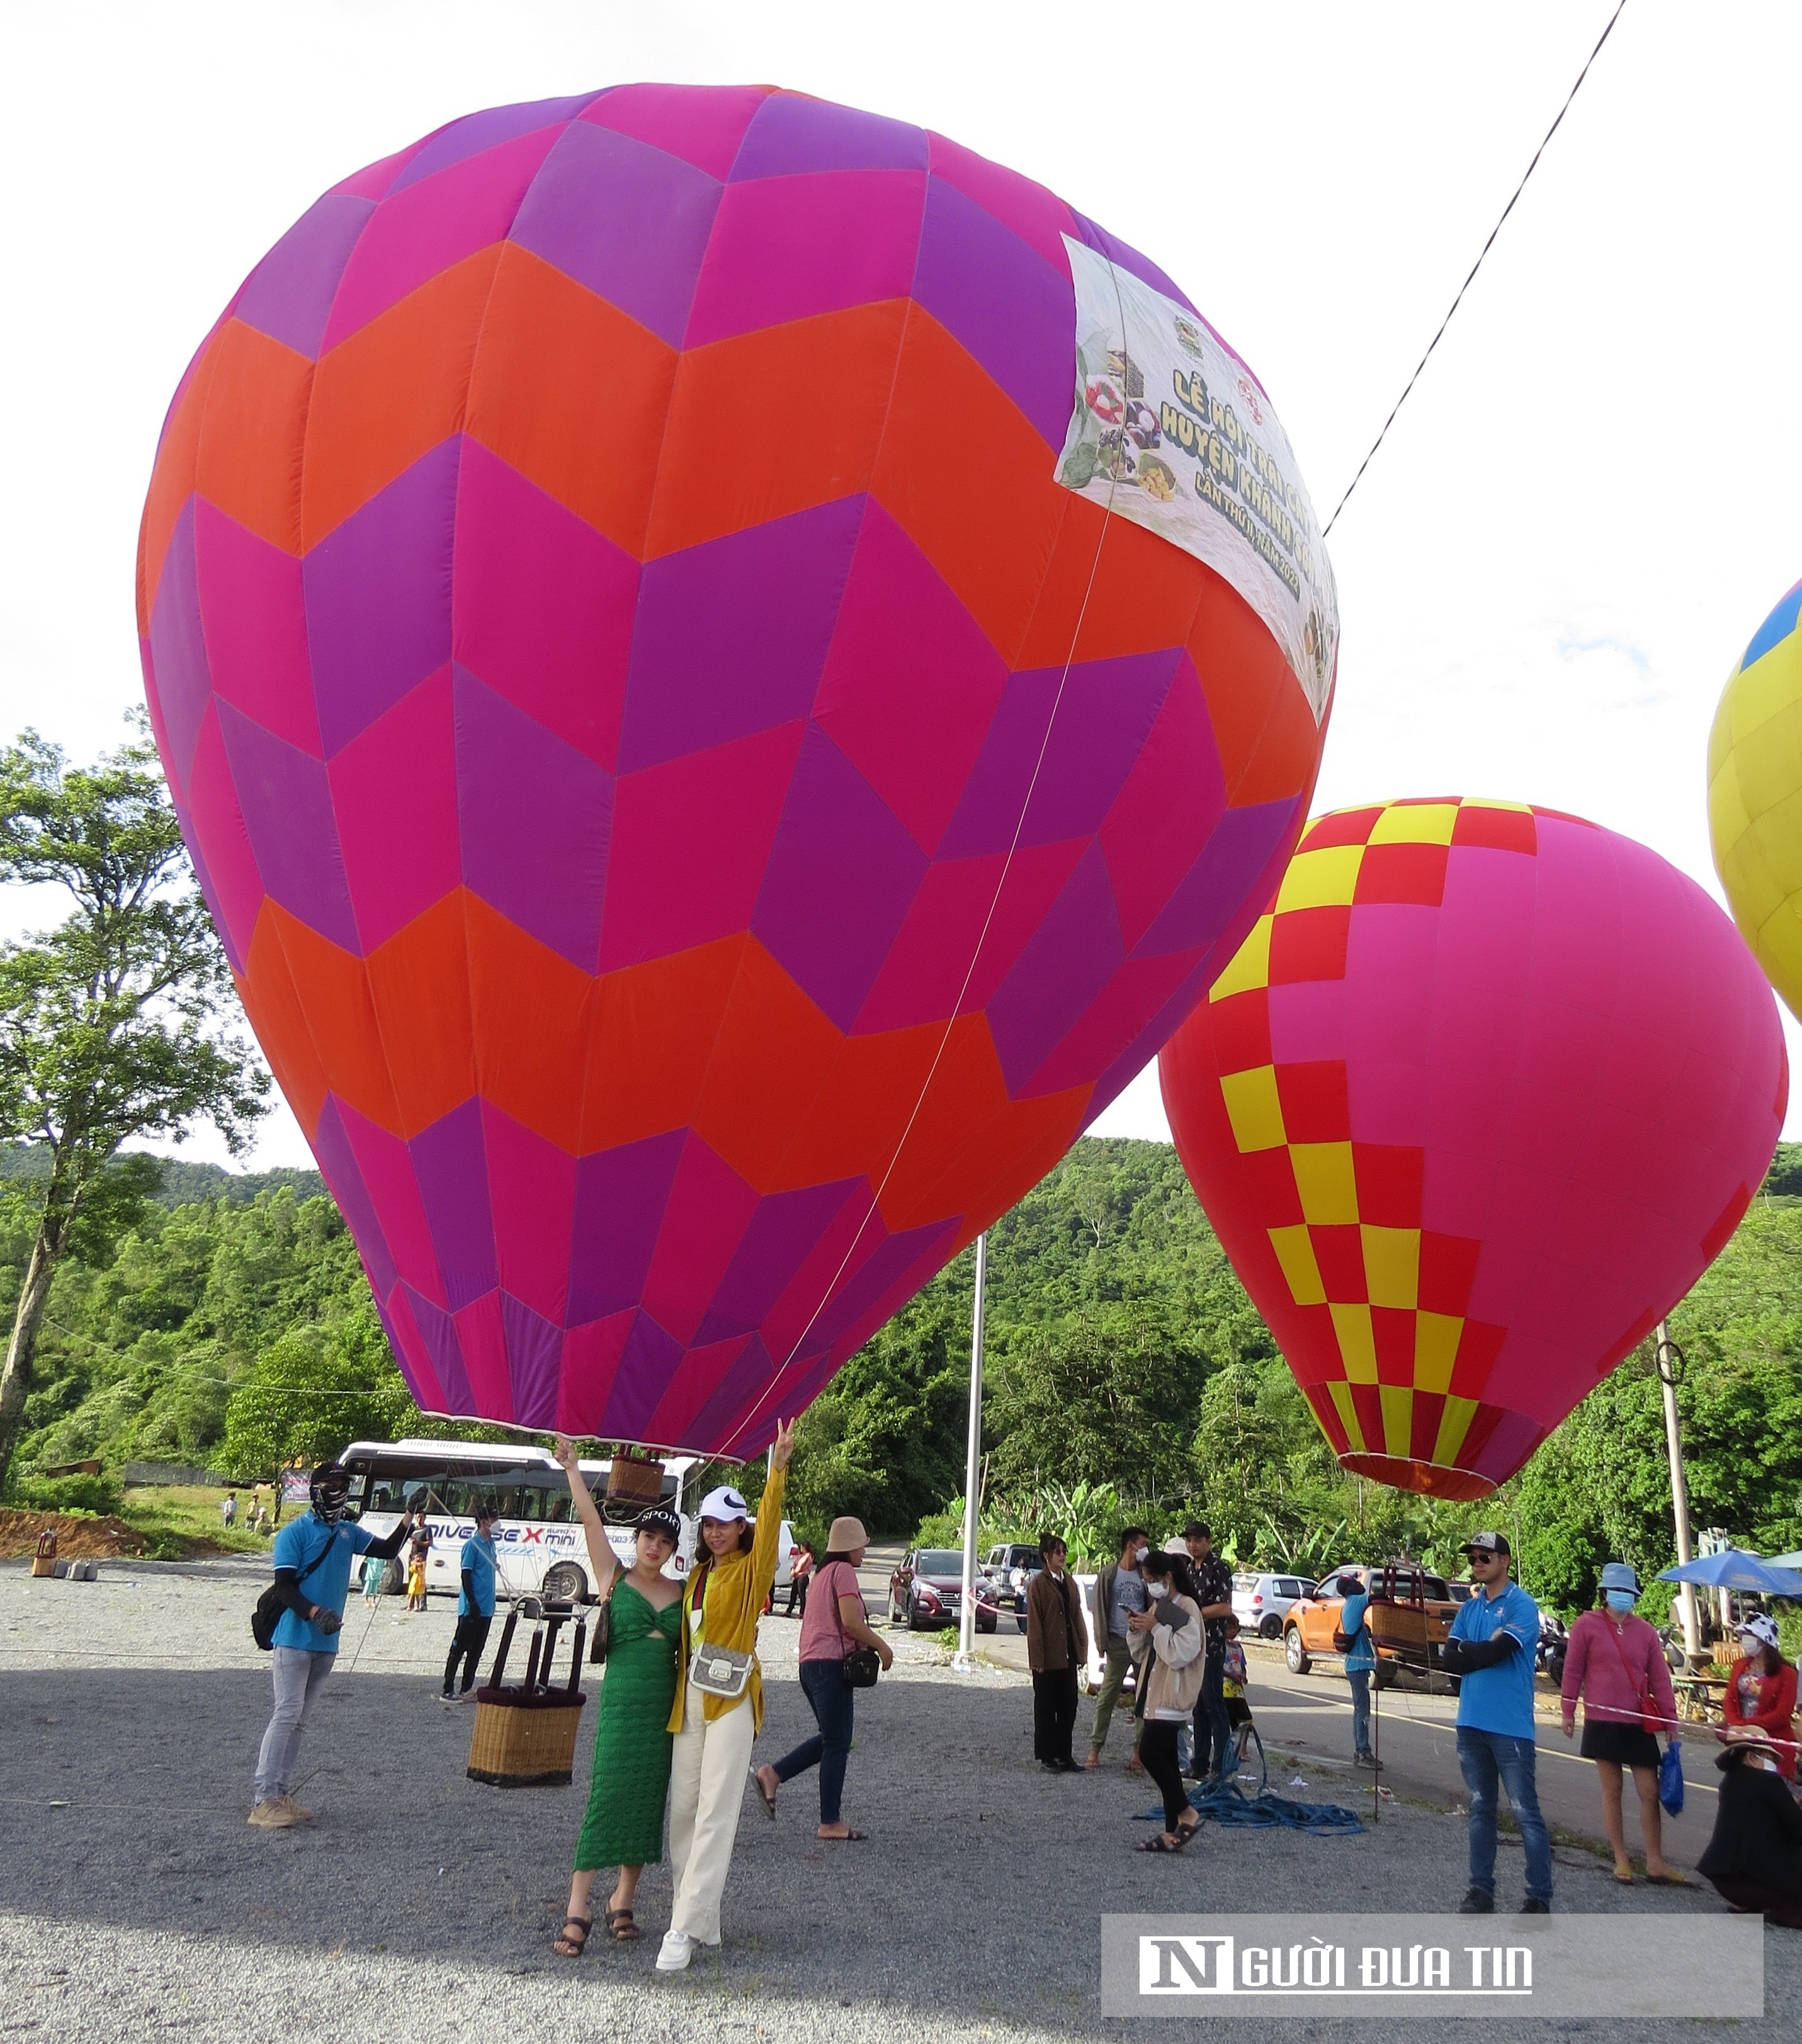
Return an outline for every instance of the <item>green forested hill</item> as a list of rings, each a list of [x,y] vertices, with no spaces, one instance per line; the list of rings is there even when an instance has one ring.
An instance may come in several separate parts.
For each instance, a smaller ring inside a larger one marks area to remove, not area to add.
[[[1103,1540],[1128,1512],[1162,1530],[1201,1510],[1242,1560],[1302,1567],[1400,1547],[1443,1562],[1473,1526],[1500,1523],[1516,1539],[1529,1585],[1557,1604],[1586,1600],[1600,1560],[1623,1554],[1649,1574],[1671,1558],[1660,1400],[1647,1350],[1632,1356],[1549,1441],[1520,1477],[1477,1506],[1437,1506],[1342,1475],[1165,1144],[1088,1139],[990,1232],[986,1388],[986,1526],[997,1535],[1055,1522],[1082,1541]],[[304,1173],[236,1179],[206,1166],[175,1166],[155,1203],[97,1263],[68,1265],[56,1278],[17,1470],[94,1456],[202,1462],[248,1477],[290,1454],[324,1454],[358,1432],[391,1434],[419,1424],[384,1344],[355,1253],[335,1208]],[[1689,1362],[1681,1393],[1696,1525],[1719,1525],[1765,1553],[1802,1544],[1802,1147],[1784,1146],[1762,1198],[1672,1323]],[[857,1511],[876,1532],[901,1535],[955,1502],[962,1487],[974,1258],[966,1251],[851,1361],[804,1419],[791,1493],[795,1518],[818,1531],[836,1510]],[[13,1155],[0,1159],[0,1310],[10,1315],[26,1247],[33,1182]]]

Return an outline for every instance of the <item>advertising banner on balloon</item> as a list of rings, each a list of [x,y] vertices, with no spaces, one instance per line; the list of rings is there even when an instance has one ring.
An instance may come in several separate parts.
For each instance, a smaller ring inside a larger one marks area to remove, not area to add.
[[[1316,518],[1285,432],[1258,381],[1195,313],[1090,248],[1065,235],[1076,301],[1075,402],[1057,473],[1064,486],[1165,538],[1220,572],[1265,623],[1283,649],[1319,724],[1331,697],[1339,629],[1335,586]]]

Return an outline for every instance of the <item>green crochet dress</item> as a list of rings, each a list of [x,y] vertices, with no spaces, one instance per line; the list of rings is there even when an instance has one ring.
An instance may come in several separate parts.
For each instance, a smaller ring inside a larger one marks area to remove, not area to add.
[[[673,1742],[667,1727],[674,1700],[682,1603],[679,1596],[659,1612],[622,1577],[613,1589],[609,1643],[601,1690],[590,1798],[574,1861],[578,1871],[655,1863],[661,1860]]]

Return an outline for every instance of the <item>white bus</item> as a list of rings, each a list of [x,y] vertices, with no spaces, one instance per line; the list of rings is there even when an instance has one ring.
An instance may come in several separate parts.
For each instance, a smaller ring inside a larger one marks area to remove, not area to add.
[[[423,1500],[434,1539],[427,1569],[427,1590],[456,1593],[460,1587],[459,1562],[463,1543],[474,1533],[476,1504],[488,1500],[500,1513],[492,1531],[498,1556],[498,1594],[501,1603],[531,1594],[567,1601],[592,1598],[596,1592],[584,1534],[564,1474],[546,1450],[534,1447],[407,1439],[394,1443],[352,1443],[336,1458],[350,1473],[350,1512],[379,1536],[391,1531],[402,1515]],[[682,1516],[682,1539],[668,1570],[677,1577],[685,1573],[695,1554],[696,1525],[683,1492],[695,1458],[673,1458],[663,1461],[662,1498]],[[635,1539],[629,1521],[609,1526],[609,1539],[623,1567],[632,1566]],[[584,1459],[578,1466],[603,1510],[609,1461]],[[397,1562],[390,1570],[390,1589],[403,1565]]]

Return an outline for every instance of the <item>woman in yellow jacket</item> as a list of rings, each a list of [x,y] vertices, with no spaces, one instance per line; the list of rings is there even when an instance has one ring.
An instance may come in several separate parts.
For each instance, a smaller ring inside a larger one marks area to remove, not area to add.
[[[728,1485],[713,1489],[701,1503],[700,1529],[705,1553],[684,1589],[678,1681],[668,1728],[674,1736],[670,1782],[670,1838],[675,1887],[670,1924],[655,1961],[660,1972],[686,1969],[695,1943],[719,1944],[720,1900],[732,1853],[754,1741],[763,1718],[763,1687],[755,1651],[759,1616],[773,1589],[787,1470],[793,1450],[793,1423],[778,1424],[753,1536],[743,1495]],[[747,1677],[736,1696],[712,1693],[691,1681],[697,1650],[704,1646],[751,1656]]]

